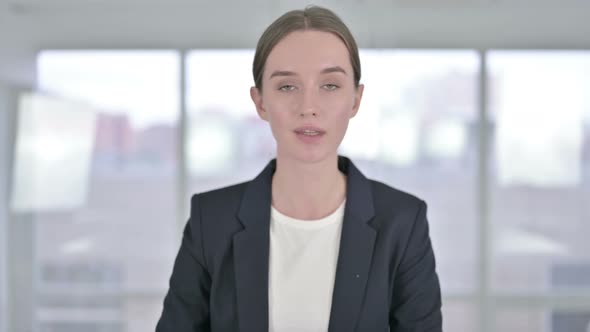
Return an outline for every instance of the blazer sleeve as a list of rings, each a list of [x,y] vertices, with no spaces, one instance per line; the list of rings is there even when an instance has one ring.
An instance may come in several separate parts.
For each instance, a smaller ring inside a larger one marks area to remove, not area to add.
[[[427,207],[425,202],[420,201],[420,206],[412,227],[407,244],[395,277],[390,315],[390,332],[442,332],[441,295],[439,280],[435,268],[435,258],[430,240],[428,223],[426,215]]]
[[[190,217],[184,229],[181,245],[176,258],[169,284],[169,289],[164,300],[163,311],[156,328],[156,332],[201,332],[210,331],[209,306],[209,299],[211,283],[211,279],[206,267],[204,258],[201,221],[198,195],[194,195],[191,201],[191,208]]]

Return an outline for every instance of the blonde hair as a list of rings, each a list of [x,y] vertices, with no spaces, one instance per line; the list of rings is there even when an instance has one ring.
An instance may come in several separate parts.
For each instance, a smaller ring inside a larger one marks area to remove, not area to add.
[[[351,63],[353,69],[355,86],[358,87],[361,75],[361,68],[357,44],[354,38],[348,28],[336,14],[330,10],[319,6],[309,6],[302,10],[293,10],[286,13],[281,16],[268,26],[259,39],[257,45],[253,63],[253,75],[256,88],[261,90],[262,86],[262,78],[266,61],[270,53],[276,44],[291,32],[305,30],[314,30],[332,33],[339,37],[344,43],[348,50]]]

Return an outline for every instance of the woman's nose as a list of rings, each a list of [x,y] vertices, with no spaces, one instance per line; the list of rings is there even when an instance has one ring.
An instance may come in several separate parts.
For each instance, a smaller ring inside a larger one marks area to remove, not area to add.
[[[304,111],[300,113],[300,117],[305,118],[306,116],[309,117],[309,116],[313,117],[317,117],[317,113],[314,111],[310,111],[308,112]]]
[[[306,117],[318,117],[318,96],[316,92],[310,91],[306,91],[302,96],[302,101],[300,105],[299,116],[303,118]]]

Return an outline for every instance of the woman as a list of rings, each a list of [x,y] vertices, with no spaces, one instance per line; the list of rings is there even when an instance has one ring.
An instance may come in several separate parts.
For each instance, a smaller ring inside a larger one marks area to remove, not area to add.
[[[190,215],[170,281],[170,287],[156,332],[220,331],[274,331],[279,332],[306,331],[442,331],[440,290],[427,224],[425,203],[415,197],[364,177],[349,159],[336,154],[350,120],[358,111],[364,88],[359,82],[361,74],[357,45],[348,29],[334,13],[318,6],[285,13],[268,27],[258,42],[253,67],[255,86],[251,88],[251,96],[260,117],[269,123],[277,143],[277,155],[254,180],[193,196]]]

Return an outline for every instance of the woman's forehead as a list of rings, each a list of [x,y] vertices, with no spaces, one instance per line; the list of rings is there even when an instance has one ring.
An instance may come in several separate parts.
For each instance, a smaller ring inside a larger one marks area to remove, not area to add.
[[[334,67],[342,67],[348,74],[351,70],[351,66],[349,53],[347,48],[343,41],[335,34],[327,32],[312,30],[304,30],[290,33],[277,43],[269,55],[266,61],[265,68],[267,73],[277,70],[286,70],[294,72],[301,71],[314,71],[319,73],[327,68]]]

